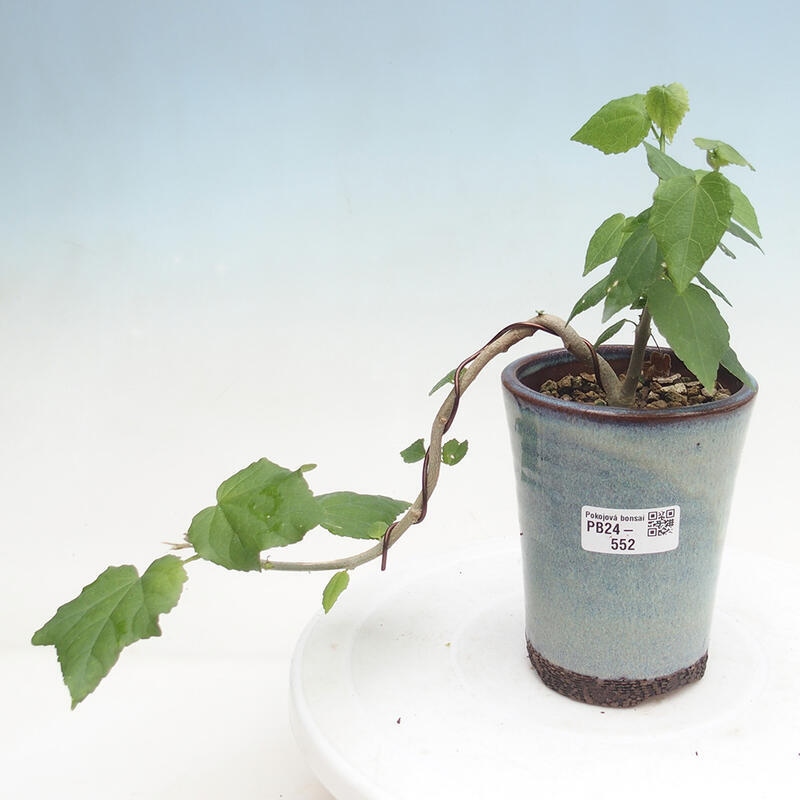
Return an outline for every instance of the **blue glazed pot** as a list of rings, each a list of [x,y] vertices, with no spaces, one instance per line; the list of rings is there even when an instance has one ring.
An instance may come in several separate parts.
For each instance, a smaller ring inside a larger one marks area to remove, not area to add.
[[[536,391],[545,380],[585,370],[568,352],[561,350],[527,356],[507,366],[502,375],[517,483],[526,601],[526,635],[531,661],[546,685],[573,699],[604,706],[627,707],[700,679],[705,671],[715,590],[735,473],[756,391],[721,370],[720,381],[732,391],[731,397],[697,406],[659,410],[620,409],[559,400]],[[608,347],[599,350],[619,373],[625,369],[630,348]]]

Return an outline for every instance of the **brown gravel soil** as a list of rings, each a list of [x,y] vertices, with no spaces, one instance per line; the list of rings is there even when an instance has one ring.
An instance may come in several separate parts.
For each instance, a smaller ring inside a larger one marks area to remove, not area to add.
[[[730,392],[718,384],[714,391],[707,390],[694,376],[671,372],[668,364],[646,364],[637,391],[634,407],[654,409],[676,408],[701,404],[731,396]],[[597,405],[607,405],[605,393],[595,379],[594,374],[581,373],[576,375],[567,375],[557,381],[551,380],[545,381],[539,389],[542,393],[565,400]]]

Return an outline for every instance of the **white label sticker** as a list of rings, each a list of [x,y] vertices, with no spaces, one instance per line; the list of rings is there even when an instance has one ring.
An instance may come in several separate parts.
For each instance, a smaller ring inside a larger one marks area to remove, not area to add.
[[[583,506],[581,510],[581,543],[583,549],[592,552],[622,555],[651,554],[665,552],[676,549],[679,543],[680,508],[676,505],[656,508],[642,509],[614,509],[589,506]]]

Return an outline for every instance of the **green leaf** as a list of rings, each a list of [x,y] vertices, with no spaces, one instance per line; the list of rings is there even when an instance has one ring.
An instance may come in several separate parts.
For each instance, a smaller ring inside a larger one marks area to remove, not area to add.
[[[402,451],[399,453],[405,463],[415,463],[424,459],[426,452],[425,444],[423,439],[419,438]]]
[[[468,441],[459,442],[455,439],[451,439],[443,445],[441,458],[443,463],[450,466],[457,464],[463,459],[467,452],[468,448]]]
[[[762,239],[762,236],[755,211],[751,203],[739,187],[735,184],[729,181],[728,186],[730,195],[733,202],[733,210],[731,215],[732,219],[741,225],[756,236]]]
[[[692,140],[699,148],[706,151],[706,158],[709,165],[715,170],[722,166],[731,164],[748,167],[755,172],[755,169],[735,148],[721,141],[697,137]]]
[[[339,597],[349,584],[349,575],[347,571],[341,571],[334,574],[328,582],[323,591],[322,603],[325,614],[329,612]]]
[[[627,219],[623,213],[617,213],[608,218],[599,226],[590,239],[587,249],[583,274],[584,276],[600,265],[614,258],[618,255],[620,248],[627,237],[626,230]]]
[[[409,507],[410,503],[379,495],[364,495],[346,491],[342,491],[318,496],[317,500],[322,512],[321,525],[332,534],[359,539],[378,539],[382,537],[389,524],[395,520],[398,515]]]
[[[732,221],[731,221],[728,226],[727,232],[736,237],[755,247],[763,252],[762,248],[756,240],[743,228]]]
[[[652,207],[649,207],[634,217],[628,217],[626,220],[626,226],[625,228],[626,232],[631,233],[639,227],[642,223],[647,224],[649,220],[652,211]]]
[[[587,290],[577,302],[573,308],[567,321],[569,322],[579,314],[593,307],[605,299],[612,282],[611,276],[607,275]]]
[[[187,577],[182,561],[174,555],[167,555],[153,562],[141,577],[133,566],[109,567],[92,583],[85,587],[76,598],[61,606],[53,617],[32,636],[33,645],[55,645],[63,677],[71,695],[73,708],[92,692],[115,664],[123,648],[139,640],[161,635],[159,616],[170,611],[177,603]]]
[[[193,519],[186,537],[201,557],[230,569],[241,570],[257,570],[261,568],[260,553],[269,548],[300,542],[306,532],[320,524],[321,511],[302,474],[308,467],[292,471],[279,466],[266,459],[262,459],[242,470],[221,484],[217,492],[217,504],[198,513]]]
[[[598,347],[605,342],[612,338],[625,324],[628,320],[622,319],[605,329],[595,341],[594,346]]]
[[[665,260],[670,277],[679,291],[684,290],[714,252],[729,224],[733,205],[728,188],[729,183],[725,177],[713,172],[705,175],[698,181],[694,176],[680,175],[661,181],[654,194],[654,202],[649,224]]]
[[[617,259],[609,274],[610,282],[602,318],[604,323],[619,311],[630,306],[644,294],[649,286],[657,279],[661,272],[661,259],[655,237],[647,225],[642,224],[632,233],[623,246]]]
[[[681,175],[690,175],[694,176],[695,172],[691,169],[682,165],[674,159],[669,156],[647,142],[644,142],[648,165],[653,173],[662,180],[664,180]]]
[[[571,138],[574,141],[592,146],[607,154],[625,152],[639,145],[650,131],[651,121],[646,109],[644,94],[636,94],[631,96],[615,99],[606,104],[587,121]]]
[[[704,288],[724,301],[727,305],[732,307],[732,304],[720,289],[713,284],[701,271],[695,278]]]
[[[709,294],[699,286],[692,284],[682,292],[678,292],[670,280],[663,279],[652,285],[648,293],[648,304],[655,324],[678,356],[692,373],[710,390],[714,387],[720,362],[729,350],[729,334],[727,325]]]
[[[651,87],[644,98],[647,112],[654,123],[671,142],[675,134],[689,108],[689,98],[687,90],[679,82],[670,84]]]
[[[726,368],[729,372],[743,382],[744,385],[751,387],[755,386],[752,378],[739,361],[738,357],[730,346],[720,360],[721,365]]]
[[[433,395],[437,391],[441,388],[449,384],[454,384],[456,371],[457,370],[453,369],[445,376],[437,382],[429,392],[429,396]]]

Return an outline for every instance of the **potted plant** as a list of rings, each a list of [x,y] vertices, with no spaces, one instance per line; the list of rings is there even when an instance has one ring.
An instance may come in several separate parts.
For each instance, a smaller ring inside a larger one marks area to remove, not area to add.
[[[442,466],[457,464],[467,452],[467,441],[445,440],[463,395],[489,361],[518,342],[542,330],[561,339],[564,348],[516,361],[502,375],[515,459],[526,584],[526,635],[530,659],[547,685],[576,700],[627,707],[703,676],[715,581],[737,459],[756,388],[729,345],[728,330],[714,299],[728,301],[701,271],[715,251],[733,256],[723,237],[727,234],[756,246],[760,231],[751,203],[720,169],[729,165],[751,166],[735,149],[718,140],[694,139],[706,156],[707,169],[690,169],[665,152],[688,109],[688,94],[678,83],[610,101],[572,137],[609,154],[641,147],[657,183],[650,206],[633,216],[615,212],[597,228],[587,248],[584,275],[610,262],[610,270],[577,301],[567,321],[545,313],[506,327],[442,379],[432,391],[452,386],[435,417],[426,446],[421,438],[400,453],[407,462],[422,461],[421,491],[414,502],[344,491],[315,496],[305,478],[314,465],[289,469],[262,458],[221,483],[214,504],[194,515],[184,539],[140,574],[134,566],[109,567],[33,634],[34,645],[54,645],[74,707],[98,686],[128,644],[160,634],[159,617],[177,605],[192,560],[205,559],[231,570],[330,571],[321,599],[327,613],[347,586],[353,569],[378,558],[385,569],[389,550],[411,526],[423,521]],[[333,534],[371,542],[356,555],[317,562],[281,560],[274,551],[297,542],[318,525]],[[604,322],[630,310],[637,319],[614,321],[592,345],[569,324],[578,314],[602,302]],[[603,345],[627,324],[633,325],[633,345],[627,348]],[[656,327],[669,347],[649,347]]]

